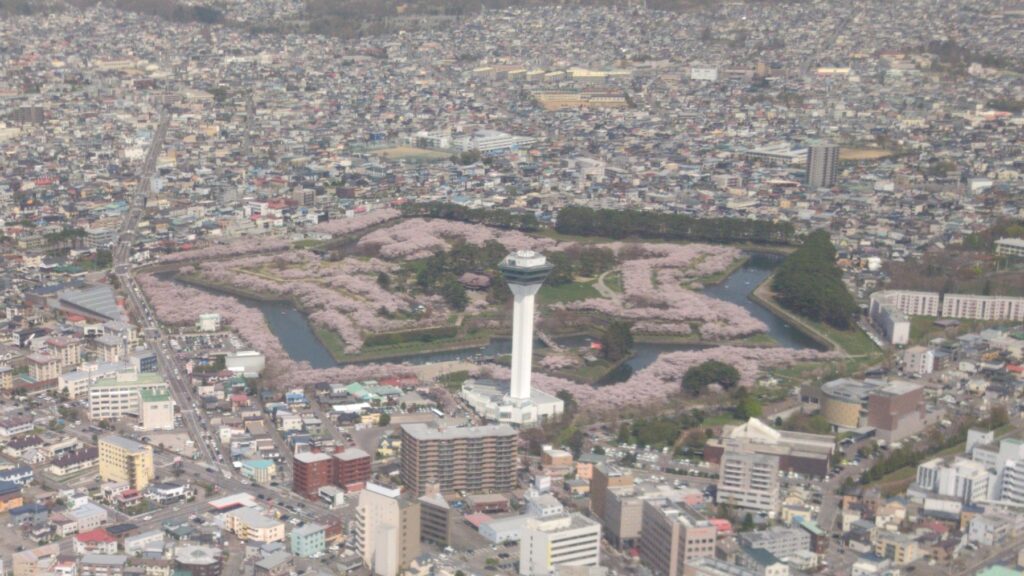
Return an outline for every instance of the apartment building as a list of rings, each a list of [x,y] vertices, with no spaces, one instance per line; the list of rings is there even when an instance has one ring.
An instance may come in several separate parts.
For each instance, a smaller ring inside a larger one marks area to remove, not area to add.
[[[559,567],[582,566],[598,566],[600,561],[601,527],[599,523],[578,513],[567,514],[563,513],[555,516],[528,518],[524,525],[520,542],[520,555],[519,574],[523,576],[545,576],[552,573]]]
[[[330,454],[315,452],[304,452],[295,455],[293,461],[293,491],[311,500],[318,498],[318,492],[321,487],[332,484],[333,460]]]
[[[296,455],[294,459],[293,491],[311,499],[317,499],[321,487],[331,485],[342,487],[349,487],[367,482],[372,474],[372,459],[368,453],[357,448],[351,448],[332,454],[307,452]]]
[[[360,493],[356,513],[353,538],[364,564],[374,574],[380,576],[393,576],[409,566],[420,553],[421,525],[419,501],[404,497],[400,488],[392,488],[370,483]]]
[[[991,320],[1024,321],[1024,298],[959,294],[944,294],[942,305],[942,316],[947,318]]]
[[[423,494],[428,485],[437,484],[441,492],[464,491],[470,493],[507,492],[516,488],[516,452],[518,433],[511,426],[504,424],[472,427],[442,428],[419,423],[402,425],[401,478],[404,485],[417,494]]]
[[[285,524],[278,520],[265,516],[260,509],[253,507],[242,507],[225,513],[224,518],[225,529],[232,533],[241,540],[245,540],[264,543],[283,541],[285,537]]]
[[[667,499],[649,499],[644,502],[642,527],[639,548],[641,562],[659,576],[682,576],[685,564],[696,558],[714,558],[717,529],[702,516],[690,507]]]
[[[140,491],[147,487],[155,476],[152,447],[116,435],[110,435],[100,438],[98,446],[99,450],[99,469],[101,480],[109,482],[119,482],[126,483],[130,488]]]

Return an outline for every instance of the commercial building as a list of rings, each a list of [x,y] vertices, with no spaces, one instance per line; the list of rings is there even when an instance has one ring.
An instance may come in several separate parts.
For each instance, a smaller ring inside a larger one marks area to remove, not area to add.
[[[877,437],[890,442],[896,442],[920,432],[925,426],[924,392],[922,387],[910,382],[898,380],[887,381],[870,379],[864,381],[847,378],[828,381],[821,386],[821,413],[830,424],[839,429],[854,429],[866,426],[875,428]]]
[[[292,554],[298,557],[307,558],[314,558],[318,557],[324,553],[326,549],[326,527],[322,525],[314,523],[309,523],[293,529],[290,534],[290,549]]]
[[[257,459],[253,460],[246,460],[242,461],[240,471],[243,477],[250,479],[259,484],[268,484],[272,482],[277,473],[275,461],[267,459]]]
[[[393,576],[409,566],[420,553],[420,503],[403,496],[400,488],[391,488],[369,483],[360,493],[354,526],[354,541],[365,566],[374,574],[380,576]]]
[[[924,390],[921,386],[903,381],[891,381],[869,392],[867,400],[867,425],[875,429],[877,437],[891,443],[898,442],[923,430],[925,426],[925,411]]]
[[[525,576],[544,576],[550,574],[559,567],[581,566],[599,566],[601,539],[601,524],[578,513],[567,514],[563,513],[555,516],[527,518],[520,541],[520,553],[519,574]]]
[[[995,241],[995,250],[997,254],[1018,257],[1024,257],[1024,239],[1014,238],[1002,238]]]
[[[536,139],[531,137],[517,136],[494,130],[479,130],[470,135],[459,136],[452,139],[452,147],[458,152],[477,151],[484,153],[499,153],[528,147],[536,143]]]
[[[197,324],[197,329],[202,332],[215,332],[220,330],[221,324],[221,315],[217,313],[204,313],[199,315],[199,318]]]
[[[787,165],[800,164],[806,163],[808,150],[804,148],[794,148],[791,144],[784,142],[776,142],[757,148],[745,151],[741,154],[746,158],[771,164]]]
[[[910,319],[907,313],[901,310],[899,306],[893,304],[887,293],[877,292],[871,295],[869,309],[869,317],[872,323],[892,345],[903,345],[909,342],[910,332]]]
[[[150,429],[173,429],[173,401],[166,385],[158,373],[119,372],[115,375],[99,379],[88,386],[89,415],[91,420],[119,419],[127,415],[138,416],[143,427],[148,423],[143,420],[143,411],[144,396],[151,403],[148,407]]]
[[[766,530],[740,533],[737,537],[738,542],[745,547],[765,550],[779,558],[784,559],[802,552],[811,551],[811,535],[805,529],[776,526]]]
[[[170,430],[174,428],[174,408],[175,404],[167,387],[139,390],[139,424],[141,429],[145,431],[160,430]]]
[[[123,576],[126,572],[128,556],[117,554],[99,554],[93,553],[82,556],[78,562],[78,572],[79,576]]]
[[[437,484],[442,493],[461,491],[471,493],[508,492],[516,488],[516,450],[519,436],[516,430],[505,424],[470,427],[442,428],[417,423],[401,425],[401,479],[403,484],[416,494],[424,494],[428,485]]]
[[[837,181],[839,158],[839,145],[827,143],[814,143],[807,149],[806,174],[806,184],[810,189],[834,187]]]
[[[632,488],[634,484],[634,477],[632,473],[611,464],[601,463],[593,467],[593,475],[590,482],[590,500],[591,510],[597,518],[603,521],[606,516],[605,509],[609,491],[616,489],[623,489]]]
[[[265,516],[258,507],[241,507],[230,511],[223,515],[225,528],[241,540],[246,540],[264,543],[283,541],[285,537],[285,524],[278,520]]]
[[[721,437],[709,439],[705,449],[704,457],[707,462],[720,464],[724,453],[728,449],[775,456],[779,458],[779,469],[786,472],[793,472],[812,477],[823,477],[828,474],[835,443],[833,436],[778,430],[772,428],[755,418],[751,418],[744,424],[737,426],[726,426],[723,430]]]
[[[644,502],[643,509],[643,524],[639,545],[640,561],[658,576],[681,576],[685,565],[696,558],[714,558],[717,529],[712,524],[690,507],[667,499],[651,499]]]
[[[534,90],[531,95],[543,109],[550,111],[571,108],[624,108],[629,106],[629,102],[624,92],[620,90],[592,89],[584,90]]]
[[[154,477],[153,452],[151,447],[119,436],[109,435],[100,438],[98,445],[99,451],[99,469],[101,480],[109,482],[121,482],[126,484],[134,490],[141,491],[147,487]]]
[[[766,576],[748,568],[726,562],[726,561],[711,557],[701,557],[688,562],[685,567],[684,576]]]

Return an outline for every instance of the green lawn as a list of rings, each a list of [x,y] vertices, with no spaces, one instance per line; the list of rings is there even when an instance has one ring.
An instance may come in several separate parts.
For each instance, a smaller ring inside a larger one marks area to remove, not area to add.
[[[856,327],[849,330],[840,330],[821,322],[811,320],[801,317],[800,319],[808,324],[813,328],[823,334],[843,349],[848,355],[855,356],[874,355],[880,353],[880,349],[875,344],[862,330]]]
[[[940,337],[956,337],[967,333],[976,332],[1005,323],[990,321],[963,319],[959,321],[959,325],[948,329],[934,324],[936,317],[912,316],[911,323],[910,341],[915,344],[921,344]]]
[[[742,422],[734,417],[730,414],[718,414],[707,418],[702,422],[702,426],[709,427],[721,426],[728,425],[741,424]]]
[[[593,282],[574,282],[557,286],[543,285],[538,294],[538,302],[545,305],[556,303],[577,301],[592,298],[601,298],[600,294],[593,285]]]
[[[621,272],[615,272],[608,274],[605,278],[605,284],[607,288],[617,293],[624,293],[624,288],[622,282],[622,276]]]
[[[313,331],[336,360],[340,362],[353,362],[382,360],[406,356],[440,351],[470,349],[487,345],[493,334],[486,331],[474,334],[441,339],[430,342],[424,342],[416,341],[384,346],[367,347],[358,353],[353,354],[345,352],[343,340],[334,332],[317,326]]]

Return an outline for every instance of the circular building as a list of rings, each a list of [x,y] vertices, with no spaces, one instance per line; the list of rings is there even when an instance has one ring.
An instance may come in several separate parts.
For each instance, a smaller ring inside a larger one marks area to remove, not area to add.
[[[222,551],[215,547],[196,545],[178,546],[175,551],[174,560],[175,570],[188,573],[192,576],[220,576],[222,571]]]

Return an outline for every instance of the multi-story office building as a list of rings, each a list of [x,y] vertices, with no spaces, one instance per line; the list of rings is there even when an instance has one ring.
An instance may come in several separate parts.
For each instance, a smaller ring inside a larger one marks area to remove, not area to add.
[[[143,393],[150,393],[156,397],[168,394],[168,398],[158,406],[161,412],[167,411],[167,402],[171,402],[167,390],[167,386],[160,374],[150,373],[120,372],[112,376],[98,379],[89,385],[88,391],[89,401],[89,418],[95,421],[110,419],[117,419],[129,414],[140,416]],[[171,422],[173,427],[173,407],[171,413]]]
[[[605,509],[608,499],[609,491],[615,489],[627,489],[634,486],[634,478],[631,472],[619,468],[610,464],[601,463],[594,467],[590,485],[590,498],[591,510],[597,518],[604,521],[606,514]]]
[[[421,424],[406,424],[401,427],[401,482],[416,494],[423,494],[428,485],[437,484],[441,492],[465,491],[469,493],[508,492],[516,488],[516,452],[518,433],[510,426],[506,424],[471,427],[439,428]]]
[[[644,502],[642,527],[639,548],[641,562],[659,576],[682,576],[685,564],[695,558],[714,557],[717,532],[716,528],[702,516],[688,506],[665,499],[651,499]]]
[[[365,489],[360,492],[354,525],[354,541],[364,563],[373,574],[380,576],[394,576],[407,567],[420,553],[420,505],[418,501],[403,497],[401,490],[368,483]]]
[[[1019,257],[1024,257],[1024,239],[1014,238],[1002,238],[995,241],[995,250],[997,254]]]
[[[717,497],[718,502],[741,508],[766,512],[773,516],[777,511],[779,506],[779,457],[775,455],[759,453],[743,448],[735,449],[727,446],[722,456],[720,465]]]
[[[704,458],[709,464],[721,463],[722,456],[727,449],[740,450],[779,457],[779,469],[786,472],[796,472],[809,477],[825,477],[830,469],[830,462],[835,446],[834,436],[778,430],[774,429],[755,418],[751,418],[746,423],[736,426],[726,426],[720,438],[710,439],[705,448]]]
[[[432,543],[440,547],[447,547],[452,542],[452,531],[455,525],[455,512],[440,493],[435,492],[419,497],[421,520],[421,541]]]
[[[783,559],[793,556],[798,553],[811,551],[811,536],[809,532],[800,528],[791,528],[776,526],[766,530],[741,533],[736,537],[740,544],[749,548],[765,550],[777,557]]]
[[[598,566],[600,560],[601,524],[578,513],[569,514],[563,513],[551,516],[527,518],[523,529],[520,544],[520,555],[519,574],[525,576],[545,576],[562,566]]]
[[[806,176],[806,183],[809,188],[826,188],[834,186],[837,181],[839,158],[839,145],[827,143],[814,143],[807,149]]]
[[[139,424],[142,430],[146,431],[157,430],[170,430],[174,428],[174,408],[175,404],[167,387],[140,390],[138,394],[139,418]]]
[[[480,130],[470,135],[459,136],[452,139],[452,145],[455,150],[462,152],[475,150],[484,153],[493,153],[529,147],[537,141],[531,137],[517,136],[502,132],[491,130]]]
[[[108,435],[99,439],[99,468],[100,476],[103,481],[123,482],[133,489],[140,491],[147,487],[154,477],[153,453],[152,447],[116,435]]]

